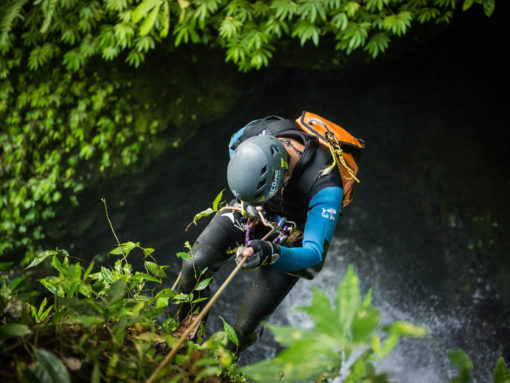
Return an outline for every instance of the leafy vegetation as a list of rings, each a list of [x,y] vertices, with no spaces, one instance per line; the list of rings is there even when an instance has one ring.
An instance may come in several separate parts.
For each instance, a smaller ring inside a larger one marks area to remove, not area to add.
[[[371,291],[361,300],[358,280],[351,265],[338,289],[334,307],[323,292],[315,287],[311,305],[297,308],[313,318],[314,326],[311,330],[303,330],[296,327],[268,325],[279,343],[287,349],[273,359],[260,362],[254,365],[243,368],[243,372],[257,381],[265,382],[328,381],[338,378],[350,383],[369,381],[388,382],[387,376],[383,373],[376,373],[374,363],[391,352],[401,336],[422,337],[427,334],[426,328],[406,322],[396,322],[382,329],[379,322],[380,312],[371,305]],[[386,333],[385,339],[381,342],[380,332]]]
[[[45,381],[44,376],[52,376],[55,382],[84,381],[91,375],[91,381],[108,380],[146,380],[165,354],[178,340],[171,335],[179,324],[171,317],[158,323],[157,318],[164,317],[169,305],[184,302],[196,303],[192,294],[178,294],[168,288],[157,291],[146,288],[148,283],[160,284],[166,276],[165,267],[157,265],[151,257],[153,249],[141,248],[138,243],[128,242],[111,251],[111,255],[119,256],[113,267],[102,266],[95,273],[93,262],[85,268],[78,262],[71,263],[69,254],[65,250],[46,251],[39,254],[28,266],[29,270],[51,260],[51,266],[58,274],[37,279],[52,295],[35,304],[34,286],[26,281],[26,275],[11,280],[6,274],[2,276],[1,299],[3,316],[0,327],[0,346],[2,350],[2,370],[7,379],[27,381]],[[286,380],[307,379],[335,367],[355,349],[370,341],[373,352],[382,357],[390,352],[401,335],[423,336],[426,330],[399,321],[386,329],[391,335],[381,347],[377,336],[373,334],[378,325],[379,313],[370,304],[370,292],[359,305],[359,290],[356,277],[351,267],[338,291],[337,303],[339,310],[332,309],[326,296],[316,288],[311,306],[301,309],[313,316],[317,328],[305,336],[303,330],[271,326],[279,341],[290,348],[278,359],[283,365],[264,362],[244,370],[259,381],[279,380],[275,369],[285,365]],[[207,377],[222,376],[224,381],[244,380],[240,374],[234,372],[233,356],[225,347],[227,338],[236,339],[232,327],[223,320],[225,331],[214,335],[201,345],[190,342],[169,367],[165,368],[158,378],[175,381],[192,378],[205,382]],[[350,368],[358,377],[374,371],[368,356],[366,351]],[[143,253],[145,272],[135,272],[126,257],[136,248]],[[196,291],[206,288],[210,278],[197,282]],[[267,374],[261,377],[257,371],[263,371]],[[305,354],[308,364],[302,364]]]
[[[464,351],[460,349],[450,350],[449,355],[450,363],[457,368],[457,374],[451,381],[451,383],[469,383],[471,380],[471,372],[473,368],[473,364],[468,354]],[[497,361],[493,371],[493,383],[510,383],[510,371],[506,365],[502,356],[500,356]]]
[[[398,321],[383,327],[379,324],[380,312],[371,303],[371,290],[361,300],[358,279],[350,265],[343,281],[338,287],[334,306],[322,291],[315,287],[310,305],[296,308],[310,316],[315,326],[308,330],[287,326],[268,325],[279,343],[287,348],[274,358],[242,368],[243,373],[258,382],[292,382],[301,381],[363,383],[371,382],[386,383],[392,381],[387,373],[376,371],[377,363],[394,349],[400,337],[424,337],[427,333],[426,328],[406,322]],[[459,371],[450,383],[470,383],[473,364],[468,354],[461,349],[449,351],[450,362]],[[493,383],[510,383],[510,372],[502,357],[497,360],[493,373]]]
[[[27,275],[15,278],[2,274],[0,278],[0,340],[2,381],[59,382],[84,381],[142,381],[147,379],[177,340],[172,334],[178,324],[173,317],[167,317],[168,305],[190,302],[194,304],[193,294],[178,294],[168,288],[156,291],[148,285],[159,285],[167,277],[165,272],[166,266],[159,266],[151,257],[153,249],[142,248],[136,243],[128,242],[109,252],[120,257],[112,267],[101,266],[96,272],[93,262],[85,268],[78,262],[72,263],[70,255],[63,250],[41,252],[28,266]],[[157,381],[217,381],[219,375],[223,376],[224,381],[237,381],[231,373],[233,366],[233,355],[225,348],[227,337],[226,332],[218,332],[200,345],[188,342],[170,366],[164,368]],[[29,274],[34,267],[40,267],[50,261],[55,274],[37,280],[51,295],[41,300],[36,298],[33,281],[28,282]],[[145,271],[141,272],[134,271],[126,259],[135,249],[143,254]],[[225,322],[226,331],[231,331],[231,327]],[[205,288],[203,280],[197,289]]]
[[[169,288],[158,288],[166,278],[166,266],[159,266],[152,257],[153,249],[143,248],[137,243],[126,242],[108,253],[118,258],[111,267],[90,264],[85,267],[75,261],[64,249],[41,252],[29,265],[21,277],[3,271],[0,277],[0,374],[2,381],[53,382],[146,381],[178,340],[172,334],[179,324],[168,312],[169,306],[184,302],[197,303],[192,294],[177,293]],[[245,375],[259,382],[330,381],[340,379],[345,382],[389,382],[387,374],[375,370],[377,361],[391,352],[401,336],[421,337],[426,334],[425,328],[398,321],[383,327],[379,324],[380,312],[371,305],[371,290],[361,301],[358,280],[350,266],[338,290],[334,307],[323,292],[316,288],[310,305],[298,308],[313,318],[315,326],[309,330],[285,326],[268,325],[278,340],[286,349],[275,358],[239,369],[235,366],[236,358],[226,348],[227,338],[236,343],[236,335],[232,327],[222,319],[225,328],[204,341],[202,329],[195,341],[188,341],[171,361],[162,368],[155,381],[247,382]],[[468,382],[472,364],[468,356],[459,349],[450,353],[452,363],[459,368],[459,374],[452,382]],[[494,383],[508,383],[510,373],[501,357],[494,370]],[[136,257],[136,251],[143,257],[144,271],[135,271],[128,258]],[[195,291],[205,288],[211,279],[198,280]],[[52,274],[41,278],[36,275],[52,270]]]

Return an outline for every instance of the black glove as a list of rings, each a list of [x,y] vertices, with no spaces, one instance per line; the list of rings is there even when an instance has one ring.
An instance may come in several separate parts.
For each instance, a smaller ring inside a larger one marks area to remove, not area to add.
[[[245,269],[250,269],[254,270],[261,266],[269,265],[277,261],[280,254],[280,250],[279,246],[268,241],[263,241],[256,239],[258,240],[253,240],[248,243],[247,247],[252,247],[254,251],[253,255],[249,256],[245,263],[241,266]],[[243,248],[236,256],[236,262],[239,263],[243,257],[242,252]]]

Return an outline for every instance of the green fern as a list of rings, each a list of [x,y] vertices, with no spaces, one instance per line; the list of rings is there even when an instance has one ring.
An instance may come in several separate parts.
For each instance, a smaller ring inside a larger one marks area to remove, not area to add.
[[[8,4],[4,4],[4,6],[0,8],[0,14],[3,15],[0,19],[0,48],[3,50],[8,48],[9,34],[13,27],[16,19],[22,19],[22,9],[25,4],[28,0],[13,0]]]
[[[40,31],[42,34],[46,33],[49,27],[50,26],[59,0],[49,0],[42,3],[42,7],[41,7],[44,14],[44,21],[41,27]]]
[[[390,36],[385,32],[381,32],[371,37],[368,42],[365,46],[364,49],[374,58],[387,49],[390,41]]]

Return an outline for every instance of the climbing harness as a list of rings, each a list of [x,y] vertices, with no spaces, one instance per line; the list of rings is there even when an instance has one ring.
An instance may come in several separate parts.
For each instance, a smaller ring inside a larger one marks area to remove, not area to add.
[[[270,241],[274,244],[293,243],[301,238],[302,238],[302,232],[296,229],[296,222],[289,221],[284,217],[278,217],[277,222],[272,222],[266,219],[262,211],[258,211],[259,217],[256,219],[252,218],[248,218],[246,225],[245,244],[240,246],[236,252],[241,253],[247,247],[250,241],[253,230],[259,220],[263,225],[270,228],[270,234],[276,234],[275,238]],[[242,211],[247,211],[242,208],[241,207]],[[290,238],[292,242],[288,242]]]

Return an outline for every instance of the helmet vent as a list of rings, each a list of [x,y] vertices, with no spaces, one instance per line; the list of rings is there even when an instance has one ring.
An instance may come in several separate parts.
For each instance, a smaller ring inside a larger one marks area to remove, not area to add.
[[[267,171],[267,166],[264,166],[261,170],[260,176],[264,176]]]
[[[270,147],[271,153],[274,156],[279,153],[280,153],[280,151],[278,147],[275,146],[277,145],[273,145]]]
[[[266,184],[266,180],[264,179],[262,180],[261,180],[257,186],[257,190],[259,190]]]

